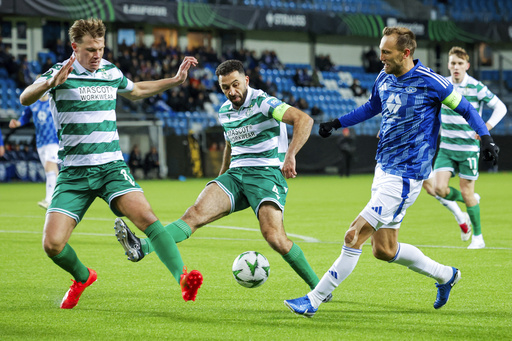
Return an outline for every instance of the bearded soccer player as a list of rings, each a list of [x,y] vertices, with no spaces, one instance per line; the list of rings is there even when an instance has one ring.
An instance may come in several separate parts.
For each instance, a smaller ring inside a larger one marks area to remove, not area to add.
[[[74,53],[68,60],[57,64],[23,91],[20,97],[21,103],[27,107],[49,92],[52,111],[59,138],[59,157],[62,163],[61,171],[58,176],[54,195],[47,211],[43,234],[43,249],[55,264],[73,276],[73,283],[61,302],[61,308],[68,309],[75,307],[83,291],[97,279],[97,273],[82,263],[68,242],[72,232],[96,197],[102,198],[117,216],[125,216],[150,238],[158,257],[166,266],[182,289],[182,296],[185,301],[194,300],[203,277],[196,269],[188,273],[175,242],[153,212],[140,187],[135,181],[123,159],[119,143],[115,110],[117,94],[134,100],[149,97],[181,84],[186,80],[189,68],[198,64],[194,57],[185,57],[175,77],[152,81],[134,83],[125,77],[116,66],[102,58],[105,46],[105,26],[100,19],[76,20],[68,32]]]
[[[320,124],[319,133],[322,137],[329,137],[333,130],[354,125],[382,113],[382,120],[376,158],[377,164],[369,202],[352,223],[346,233],[341,254],[313,290],[303,297],[283,301],[292,312],[309,318],[315,314],[323,300],[351,274],[358,262],[364,244],[370,236],[373,254],[377,259],[404,266],[411,270],[436,280],[437,292],[434,308],[439,309],[447,303],[452,287],[461,279],[461,271],[454,267],[441,264],[426,256],[415,246],[398,242],[398,232],[407,208],[413,204],[421,190],[423,180],[427,179],[431,171],[432,159],[435,153],[440,123],[439,116],[442,103],[460,114],[482,138],[482,152],[485,158],[491,160],[497,160],[497,149],[483,121],[471,104],[454,89],[451,83],[425,66],[417,59],[412,58],[417,45],[414,33],[405,27],[385,27],[380,44],[380,59],[384,65],[375,82],[368,102],[338,119]]]
[[[287,237],[283,222],[283,214],[288,191],[287,179],[297,177],[295,156],[310,136],[313,120],[305,113],[260,90],[249,87],[249,78],[246,74],[242,63],[237,60],[227,60],[218,66],[216,72],[220,87],[228,99],[219,109],[219,120],[223,128],[226,141],[222,165],[219,176],[208,184],[198,197],[194,205],[187,209],[182,218],[166,226],[177,242],[187,238],[198,229],[232,213],[251,207],[259,221],[260,229],[264,238],[272,248],[280,254],[283,258],[308,285],[312,290],[317,284],[319,279],[307,261],[301,248]],[[120,240],[130,260],[137,261],[153,250],[152,243],[149,239],[138,240],[125,226],[119,226],[118,235],[130,235]],[[293,125],[293,137],[288,147],[286,124]],[[324,300],[330,301],[330,296]]]

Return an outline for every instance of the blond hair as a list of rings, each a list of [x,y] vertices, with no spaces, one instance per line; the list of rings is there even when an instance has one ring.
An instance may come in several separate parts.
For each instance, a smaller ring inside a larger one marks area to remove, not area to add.
[[[411,53],[411,57],[413,55],[417,46],[415,34],[409,29],[405,27],[385,27],[382,32],[383,36],[397,35],[396,43],[398,50],[402,50],[409,49]]]
[[[459,58],[466,60],[468,63],[469,61],[469,56],[465,49],[462,48],[457,46],[455,46],[451,48],[448,54],[449,56],[454,55],[455,55]]]
[[[84,36],[89,35],[94,39],[101,38],[105,36],[106,28],[104,24],[101,19],[93,18],[76,20],[70,28],[69,31],[69,37],[71,42],[78,43],[82,43]]]

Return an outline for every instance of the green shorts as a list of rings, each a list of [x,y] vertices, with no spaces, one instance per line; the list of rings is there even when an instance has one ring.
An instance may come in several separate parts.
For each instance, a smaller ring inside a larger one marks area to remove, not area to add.
[[[116,216],[124,216],[112,206],[112,200],[117,197],[133,191],[143,191],[135,181],[124,161],[115,161],[106,164],[95,166],[71,167],[63,167],[59,173],[55,189],[52,200],[47,212],[59,212],[67,215],[74,219],[79,223],[94,200],[99,197],[109,204],[110,208]]]
[[[454,177],[458,173],[459,177],[470,180],[477,180],[479,175],[478,169],[479,159],[479,152],[472,152],[456,151],[445,149],[439,149],[437,157],[435,161],[434,168],[435,171],[450,171]]]
[[[231,209],[230,213],[243,210],[250,206],[258,217],[259,206],[264,202],[274,202],[284,213],[284,209],[288,188],[285,178],[278,167],[234,167],[207,184],[208,185],[214,182],[220,186],[228,196],[231,202]]]

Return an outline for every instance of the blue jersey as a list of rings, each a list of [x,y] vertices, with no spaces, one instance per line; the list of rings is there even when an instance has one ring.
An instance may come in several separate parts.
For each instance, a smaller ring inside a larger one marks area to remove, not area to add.
[[[421,64],[420,60],[414,60],[415,66],[407,73],[399,77],[381,71],[377,78],[373,87],[371,96],[367,103],[348,114],[339,118],[340,123],[345,127],[361,122],[378,114],[382,113],[382,120],[376,158],[378,164],[385,172],[407,178],[419,180],[428,178],[431,171],[432,160],[435,153],[440,125],[440,111],[442,102],[452,106],[454,110],[462,115],[476,131],[484,135],[489,134],[484,123],[475,110],[471,111],[469,103],[465,99],[453,94],[453,85],[447,80]],[[479,122],[475,115],[480,118]]]
[[[22,126],[28,123],[32,117],[36,132],[36,144],[38,148],[50,144],[57,144],[59,143],[55,126],[50,108],[50,100],[44,101],[39,100],[28,107],[27,106],[19,120]]]

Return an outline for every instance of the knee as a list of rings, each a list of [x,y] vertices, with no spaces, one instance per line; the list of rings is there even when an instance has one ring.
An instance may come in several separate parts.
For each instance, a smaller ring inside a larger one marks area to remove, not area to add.
[[[263,236],[271,248],[282,255],[284,255],[289,252],[292,246],[293,242],[286,237],[286,235],[282,235],[275,233],[263,233]]]
[[[374,246],[372,251],[375,258],[384,261],[389,261],[394,258],[396,251],[393,250],[389,248],[380,246]]]
[[[59,254],[63,249],[65,245],[66,244],[59,243],[44,235],[43,240],[43,248],[48,257],[53,257]]]
[[[346,233],[344,239],[345,245],[349,247],[353,247],[356,243],[358,238],[357,237],[357,231],[353,229],[349,229]]]
[[[430,184],[424,184],[423,188],[425,189],[428,194],[432,196],[436,196],[436,193],[432,185]]]
[[[435,189],[435,194],[443,198],[445,198],[449,193],[449,188],[440,186],[436,186]]]

